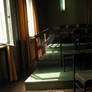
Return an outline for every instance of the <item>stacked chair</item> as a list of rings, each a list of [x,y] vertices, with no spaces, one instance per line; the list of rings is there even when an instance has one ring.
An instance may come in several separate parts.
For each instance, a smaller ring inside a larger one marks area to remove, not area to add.
[[[61,50],[62,60],[61,58],[62,62],[61,60],[64,69],[64,73],[66,70],[66,66],[65,62],[68,61],[69,61],[70,58],[73,63],[74,78],[73,82],[74,92],[76,92],[76,88],[79,89],[77,88],[82,88],[83,90],[83,92],[87,92],[87,91],[92,89],[92,70],[90,69],[84,70],[83,72],[82,67],[82,63],[83,63],[80,58],[81,58],[81,55],[87,55],[92,54],[92,24],[75,24],[71,25],[67,25],[61,26],[61,33],[60,33],[61,35],[60,40],[61,46]],[[79,71],[76,71],[76,65],[77,63],[79,67]],[[62,33],[64,34],[62,36]],[[79,59],[76,59],[78,58],[79,56]],[[63,29],[64,31],[62,31]],[[90,62],[92,62],[91,60]],[[66,33],[68,33],[66,34],[65,34]],[[72,47],[74,48],[71,48]],[[77,58],[76,57],[77,55]]]
[[[82,25],[77,25],[75,29],[74,28],[75,42],[75,46],[77,51],[79,51],[79,56],[82,54],[92,54],[92,25],[90,24],[91,25],[85,24],[80,24]],[[80,71],[77,72],[76,70],[76,66],[75,65],[76,65],[76,61],[79,62],[81,62],[81,60],[77,61],[78,60],[74,60],[74,65],[73,64],[74,68],[74,79],[73,84],[74,88],[74,92],[76,92],[76,88],[83,88],[83,92],[87,92],[87,91],[92,89],[92,70],[90,69],[83,71],[81,71],[81,66],[83,65],[79,66]]]

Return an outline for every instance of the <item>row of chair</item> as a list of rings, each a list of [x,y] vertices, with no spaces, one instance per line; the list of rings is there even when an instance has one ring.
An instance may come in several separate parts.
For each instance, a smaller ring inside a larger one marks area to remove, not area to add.
[[[61,34],[59,38],[61,45],[61,49],[62,59],[61,63],[62,62],[64,69],[65,72],[65,59],[67,58],[69,58],[65,56],[69,56],[70,59],[70,55],[72,58],[71,57],[72,61],[74,57],[73,58],[74,54],[79,54],[85,52],[83,53],[87,53],[92,51],[87,49],[92,48],[92,25],[85,25],[87,24],[83,25],[84,24],[78,25],[79,24],[75,25],[72,25],[68,26],[70,25],[62,26],[61,29]],[[62,31],[63,29],[63,33]]]
[[[83,88],[83,92],[85,92],[90,89],[92,89],[92,70],[80,72],[76,72],[76,70],[75,66],[76,68],[75,64],[76,66],[75,61],[76,61],[75,58],[76,55],[85,54],[90,54],[88,53],[92,54],[92,27],[91,23],[90,25],[86,24],[88,25],[84,24],[80,24],[82,25],[75,25],[67,26],[69,25],[63,26],[61,26],[61,34],[60,39],[61,47],[62,63],[64,68],[64,71],[66,71],[65,61],[69,61],[65,59],[71,59],[73,61],[74,77],[73,86],[74,84],[74,92],[76,91],[76,87],[80,87],[80,88],[82,87]],[[64,33],[63,35],[62,33],[66,31],[67,34]],[[82,61],[78,61],[76,62],[80,62]],[[62,31],[63,29],[63,32]]]
[[[84,53],[89,54],[87,53],[92,53],[92,49],[91,51],[92,47],[92,25],[90,24],[91,25],[87,24],[75,24],[71,25],[64,25],[59,28],[57,28],[58,32],[57,33],[59,36],[58,42],[60,42],[61,46],[60,45],[61,51],[62,59],[64,70],[65,72],[65,59],[70,59],[66,56],[68,55],[72,57],[71,58],[73,62],[74,78],[73,84],[74,86],[74,92],[76,91],[76,86],[78,87],[82,87],[84,91],[85,92],[90,89],[92,89],[92,71],[90,70],[91,71],[77,72],[76,73],[75,64],[76,66],[75,61],[76,61],[75,59],[76,53],[77,55],[79,54],[80,56],[80,53]],[[82,61],[77,61],[80,62]],[[52,33],[54,33],[53,31]]]

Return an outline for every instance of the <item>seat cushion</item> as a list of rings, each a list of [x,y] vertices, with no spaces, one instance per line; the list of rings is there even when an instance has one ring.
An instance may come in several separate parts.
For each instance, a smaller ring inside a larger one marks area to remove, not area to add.
[[[86,85],[84,84],[89,81],[92,82],[92,70],[88,71],[80,72],[75,73],[75,79],[81,83],[82,85]]]

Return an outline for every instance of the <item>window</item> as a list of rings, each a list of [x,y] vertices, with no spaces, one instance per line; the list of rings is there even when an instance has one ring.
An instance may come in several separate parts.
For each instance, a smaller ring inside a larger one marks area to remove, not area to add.
[[[7,16],[7,19],[6,17],[7,21],[7,29],[8,33],[7,31],[8,36],[8,40],[9,44],[14,44],[13,35],[12,23],[11,14],[10,1],[11,0],[6,0],[6,7],[7,11],[6,9],[7,13],[6,12]]]
[[[33,9],[32,0],[26,0],[27,5],[27,9],[28,21],[28,26],[29,32],[29,36],[34,36],[35,34],[34,26],[34,22]]]
[[[1,27],[0,34],[0,43],[4,44],[8,44],[6,43],[11,44],[15,44],[13,43],[13,39],[12,26],[11,16],[10,7],[10,1],[8,0],[0,0],[0,29]]]
[[[5,12],[4,7],[4,1],[2,0],[0,0],[0,43],[7,43],[7,38],[6,25],[5,17],[5,13],[4,10]]]
[[[60,0],[60,9],[61,11],[65,11],[66,7],[65,6],[65,0]]]

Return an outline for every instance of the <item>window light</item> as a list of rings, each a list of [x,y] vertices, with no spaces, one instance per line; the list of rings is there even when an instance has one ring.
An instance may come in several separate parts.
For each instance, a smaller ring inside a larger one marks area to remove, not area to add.
[[[4,4],[3,0],[0,0],[0,43],[7,43],[7,37],[6,26],[5,15],[4,8]]]
[[[29,36],[31,36],[31,37],[35,35],[34,26],[34,20],[33,11],[32,0],[26,0],[27,5],[27,9],[28,21],[28,26],[29,32]]]
[[[12,26],[11,14],[10,7],[10,0],[0,0],[0,43],[3,44],[8,44],[6,43],[14,45],[13,37]]]
[[[6,8],[7,14],[7,29],[8,33],[7,31],[8,42],[9,44],[14,45],[13,32],[12,24],[11,11],[10,4],[10,0],[6,0],[6,6],[7,10]]]
[[[60,9],[61,11],[65,11],[66,7],[65,6],[65,0],[60,0]]]

